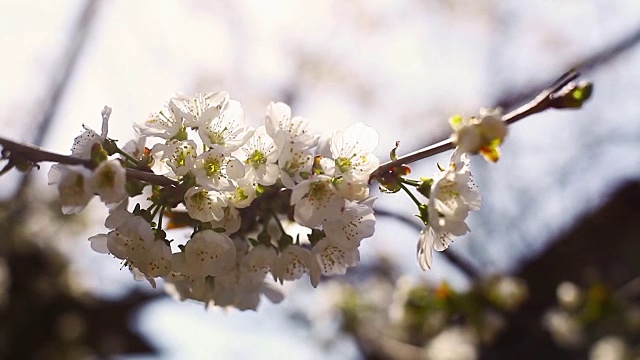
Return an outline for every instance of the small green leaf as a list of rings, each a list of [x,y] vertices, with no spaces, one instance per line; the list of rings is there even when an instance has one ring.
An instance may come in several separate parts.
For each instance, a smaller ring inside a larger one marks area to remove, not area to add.
[[[396,141],[395,146],[391,151],[390,154],[390,159],[393,161],[397,160],[397,150],[400,144],[400,141]]]

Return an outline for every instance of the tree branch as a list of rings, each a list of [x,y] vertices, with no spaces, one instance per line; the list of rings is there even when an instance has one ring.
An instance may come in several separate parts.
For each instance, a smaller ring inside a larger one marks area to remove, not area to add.
[[[70,165],[82,165],[88,168],[93,168],[90,160],[50,152],[35,146],[22,144],[0,137],[0,144],[3,148],[3,153],[9,151],[8,156],[20,156],[32,163],[47,162],[53,162]],[[127,178],[141,180],[153,184],[164,186],[177,185],[177,182],[161,175],[129,168],[126,168]]]
[[[554,94],[579,76],[578,72],[573,69],[564,74],[549,87],[543,91],[530,102],[503,116],[502,119],[505,123],[510,124],[526,117],[543,111],[553,107],[555,102]],[[434,144],[402,156],[396,160],[387,162],[379,166],[370,176],[369,182],[376,178],[381,176],[391,170],[392,168],[418,161],[423,159],[455,148],[455,146],[450,138]]]

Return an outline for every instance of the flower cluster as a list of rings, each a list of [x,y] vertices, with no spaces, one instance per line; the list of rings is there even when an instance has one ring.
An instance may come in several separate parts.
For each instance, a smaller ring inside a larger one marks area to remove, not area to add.
[[[341,274],[359,262],[359,245],[363,239],[372,236],[375,222],[372,206],[375,199],[369,196],[368,178],[380,163],[373,152],[378,140],[376,131],[359,122],[331,136],[326,153],[320,153],[319,136],[311,133],[307,119],[292,116],[290,107],[283,103],[271,103],[267,108],[264,124],[256,128],[246,125],[243,107],[225,92],[197,94],[194,98],[173,97],[161,111],[134,127],[141,137],[120,149],[106,136],[110,108],[103,111],[103,131],[100,135],[88,128],[75,140],[71,155],[90,160],[94,167],[57,165],[50,171],[50,183],[57,184],[65,214],[81,211],[95,194],[111,208],[105,223],[110,232],[90,237],[92,249],[119,258],[138,278],[146,279],[155,286],[156,279],[163,279],[167,289],[181,299],[191,299],[221,306],[231,306],[241,309],[256,309],[262,293],[274,302],[283,299],[273,284],[299,279],[306,273],[315,287],[323,275]],[[171,185],[163,186],[127,177],[127,171],[141,171],[163,176],[174,181]],[[166,230],[187,226],[193,230],[186,241],[169,239]],[[141,194],[148,200],[131,207],[129,198]],[[109,155],[121,155],[110,160]]]

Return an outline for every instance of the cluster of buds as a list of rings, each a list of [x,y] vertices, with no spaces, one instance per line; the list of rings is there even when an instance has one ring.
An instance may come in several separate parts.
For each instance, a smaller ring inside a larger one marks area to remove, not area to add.
[[[109,206],[110,212],[104,225],[111,231],[90,238],[92,249],[119,258],[137,277],[146,279],[155,286],[156,279],[163,279],[167,288],[182,299],[193,299],[209,304],[255,310],[263,293],[274,302],[282,299],[281,295],[267,278],[269,274],[276,282],[293,281],[308,273],[313,286],[317,286],[322,275],[342,274],[360,261],[359,246],[363,239],[372,236],[375,222],[372,206],[375,199],[369,196],[368,177],[380,164],[373,152],[379,138],[375,130],[359,122],[332,135],[325,152],[319,144],[319,137],[309,132],[307,119],[291,116],[291,108],[283,103],[272,103],[267,107],[264,125],[257,128],[245,125],[245,115],[240,103],[230,99],[226,92],[197,95],[193,98],[177,97],[170,99],[162,111],[150,116],[146,122],[133,126],[140,136],[120,149],[107,135],[110,109],[103,110],[103,127],[101,135],[88,128],[74,142],[71,155],[92,161],[93,169],[78,165],[54,165],[50,173],[50,184],[57,184],[64,213],[78,213],[96,195]],[[167,186],[126,177],[127,169],[150,172],[172,180]],[[168,238],[166,230],[188,226],[193,230],[186,241]],[[140,200],[136,205],[130,205],[131,198]]]

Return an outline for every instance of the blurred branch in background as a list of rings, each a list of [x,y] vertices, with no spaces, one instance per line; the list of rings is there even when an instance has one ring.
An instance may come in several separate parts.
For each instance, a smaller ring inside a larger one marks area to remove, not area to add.
[[[100,6],[100,0],[90,0],[85,3],[75,24],[71,31],[69,38],[58,65],[53,68],[49,76],[50,84],[44,85],[50,89],[45,92],[46,99],[37,102],[44,105],[41,116],[34,123],[35,133],[31,143],[37,146],[40,146],[50,129],[66,90],[77,66],[78,61],[86,44],[88,37],[93,26]],[[31,175],[27,171],[23,176],[17,189],[16,198],[21,198],[28,185]]]
[[[98,299],[81,289],[68,267],[68,260],[51,243],[56,242],[51,237],[62,237],[68,229],[80,225],[81,217],[60,217],[59,206],[49,204],[42,196],[36,201],[31,201],[35,195],[30,182],[30,172],[26,172],[22,176],[17,190],[12,197],[0,203],[0,230],[3,236],[0,246],[0,341],[0,359],[76,359],[93,357],[104,358],[126,353],[152,354],[156,351],[148,342],[131,329],[131,317],[141,306],[158,297],[158,294],[144,294],[134,290],[120,299]],[[32,142],[39,146],[47,135],[76,68],[92,29],[95,25],[101,1],[92,0],[84,3],[64,49],[59,64],[51,70],[46,98],[36,104],[43,104],[42,115],[33,123],[34,131]]]
[[[621,38],[617,41],[588,56],[581,60],[576,61],[571,67],[584,73],[596,70],[606,65],[611,61],[623,55],[640,43],[640,27],[634,31]],[[527,101],[547,86],[550,80],[546,80],[530,87],[530,89],[523,91],[520,89],[511,89],[505,92],[500,96],[494,104],[505,109],[511,109]]]

